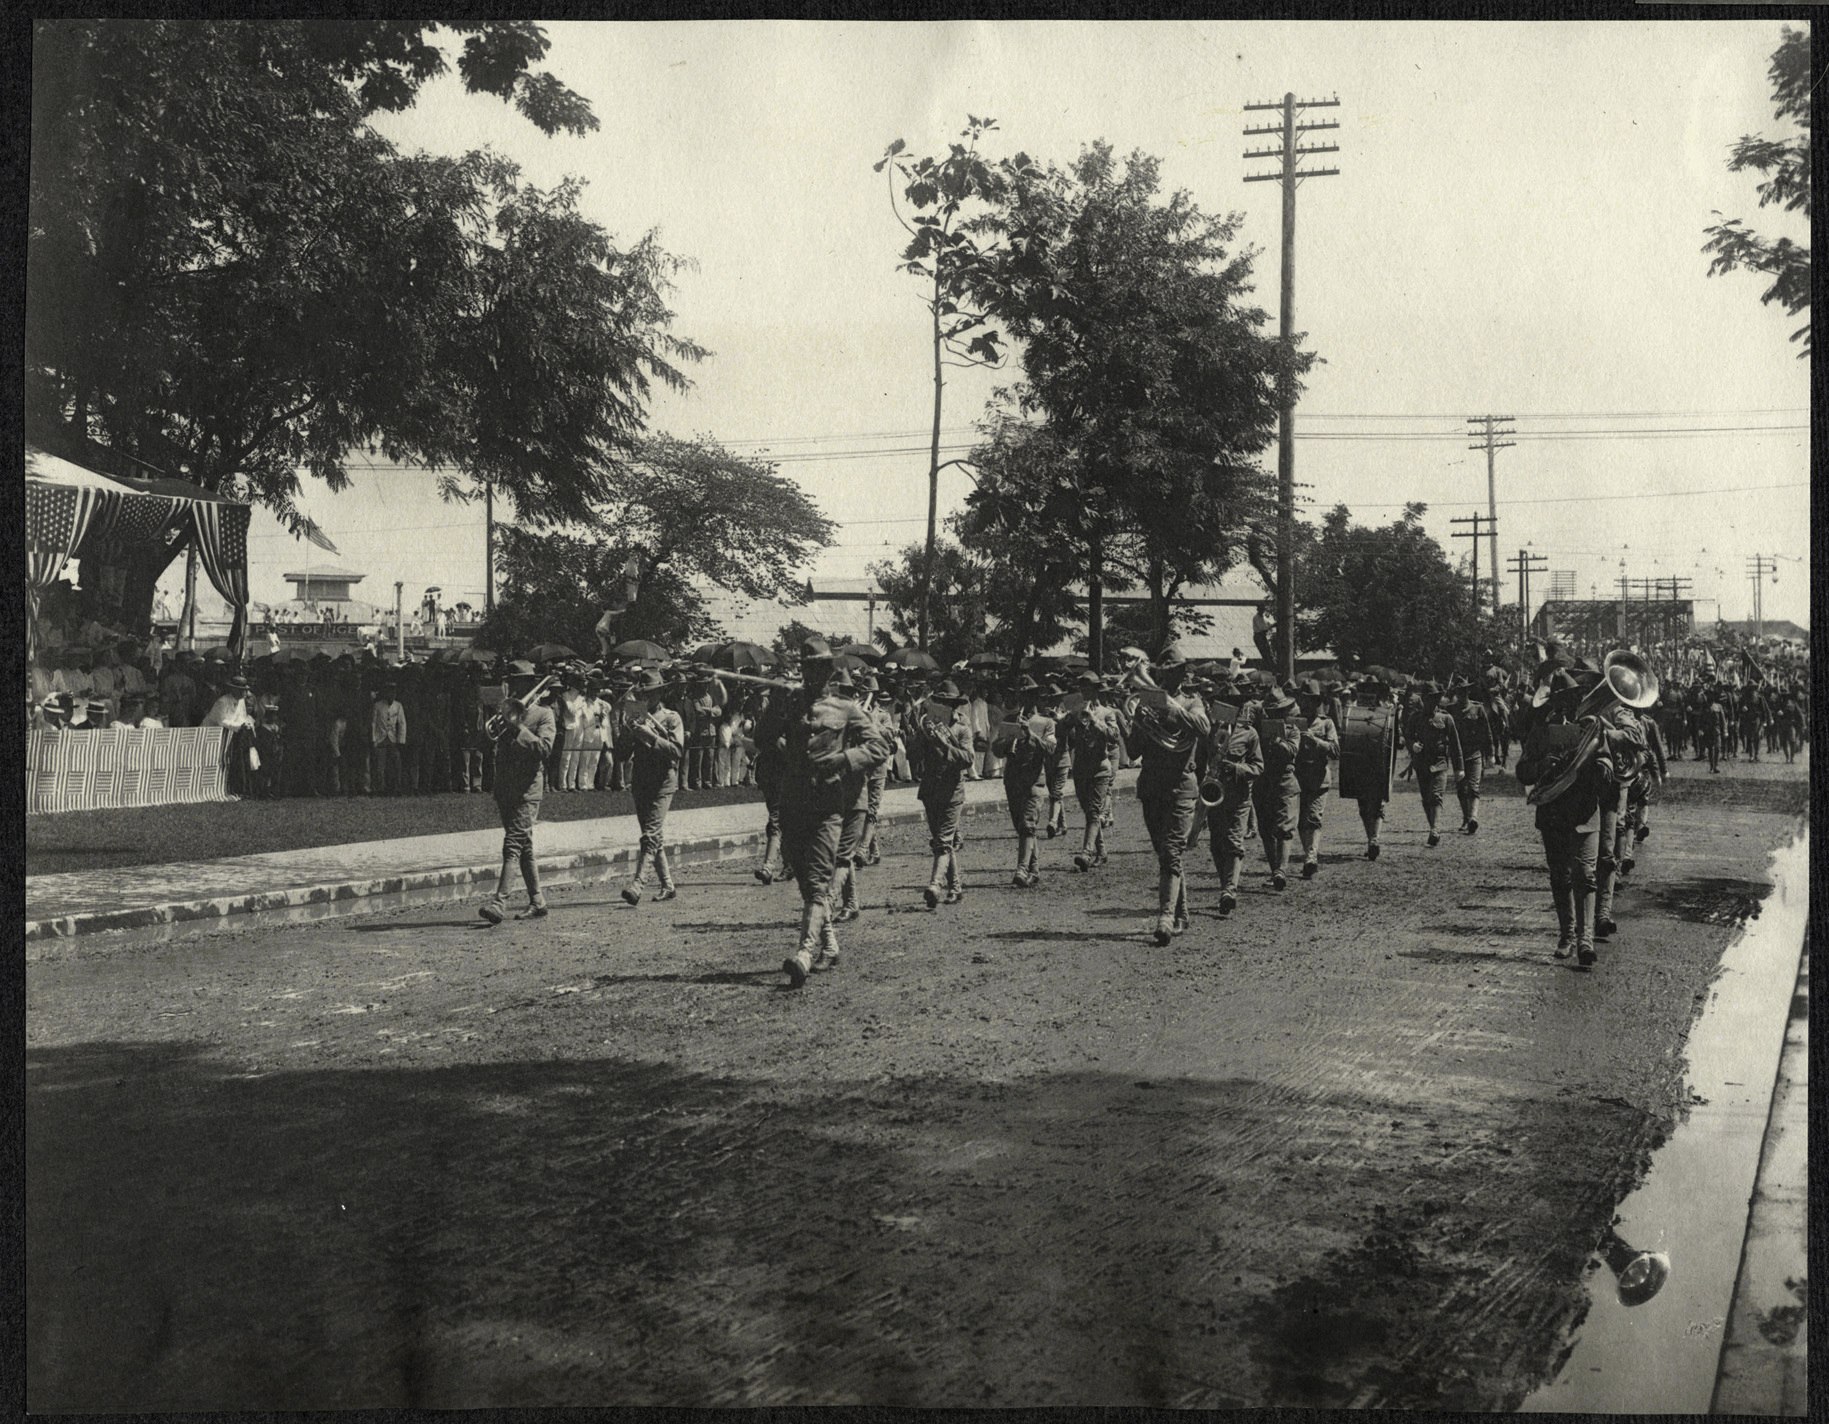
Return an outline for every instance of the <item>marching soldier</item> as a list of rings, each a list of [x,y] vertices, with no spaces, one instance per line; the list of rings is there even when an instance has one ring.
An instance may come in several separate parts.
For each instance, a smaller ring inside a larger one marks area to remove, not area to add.
[[[1496,756],[1496,742],[1491,718],[1486,707],[1471,696],[1466,684],[1457,680],[1444,699],[1443,708],[1453,717],[1462,757],[1461,771],[1456,783],[1457,796],[1463,813],[1462,831],[1469,836],[1477,832],[1484,769],[1489,759]]]
[[[1619,847],[1629,794],[1648,754],[1643,722],[1632,708],[1617,702],[1600,714],[1600,722],[1611,729],[1606,736],[1610,774],[1600,791],[1600,812],[1598,828],[1595,937],[1610,938],[1618,928],[1612,913],[1620,863]]]
[[[1050,677],[1040,710],[1056,722],[1056,743],[1054,752],[1045,763],[1046,786],[1049,800],[1047,834],[1050,839],[1066,833],[1065,793],[1072,771],[1073,752],[1070,740],[1060,730],[1061,714],[1060,705],[1065,695],[1065,687]]]
[[[1037,713],[1040,686],[1031,678],[1025,677],[1011,700],[1016,704],[1017,721],[1003,723],[993,735],[992,752],[1003,761],[1003,778],[1006,800],[1018,843],[1018,863],[1012,883],[1016,888],[1031,888],[1039,883],[1036,861],[1038,839],[1041,831],[1043,783],[1056,749],[1055,721]]]
[[[1628,792],[1626,813],[1620,824],[1616,853],[1621,881],[1630,874],[1636,865],[1635,848],[1650,835],[1648,808],[1655,791],[1667,779],[1667,760],[1665,744],[1658,721],[1653,715],[1641,715],[1639,721],[1645,737],[1647,753],[1643,770],[1633,780]]]
[[[507,888],[518,865],[529,899],[528,908],[515,917],[521,919],[546,917],[548,910],[539,884],[532,837],[542,801],[547,763],[557,731],[551,710],[540,703],[529,705],[523,700],[539,678],[531,664],[519,661],[509,664],[507,680],[508,697],[502,704],[499,723],[495,725],[492,790],[504,828],[502,861],[495,892],[479,909],[480,918],[497,925],[505,918]]]
[[[1388,797],[1384,777],[1367,777],[1356,802],[1366,838],[1365,858],[1369,861],[1378,860],[1381,849],[1379,837]],[[1354,687],[1354,699],[1362,706],[1376,708],[1391,702],[1391,689],[1380,679],[1368,676]],[[1392,717],[1397,716],[1393,706]]]
[[[1265,769],[1258,732],[1232,704],[1220,703],[1206,747],[1206,782],[1217,783],[1221,799],[1207,807],[1207,826],[1211,855],[1221,879],[1220,913],[1227,916],[1236,908],[1240,869],[1251,833],[1253,786]]]
[[[908,726],[922,749],[918,796],[925,813],[933,862],[929,881],[922,894],[930,910],[943,902],[956,905],[965,895],[957,854],[962,844],[960,825],[964,803],[964,781],[975,759],[973,726],[961,710],[969,700],[950,678],[928,695],[927,702],[941,714],[935,716],[927,705],[916,705]]]
[[[841,853],[849,853],[843,842],[845,820],[866,797],[868,772],[887,759],[890,749],[876,723],[852,699],[854,684],[848,670],[832,671],[832,655],[823,639],[808,639],[800,652],[804,688],[789,729],[781,779],[782,828],[786,855],[794,867],[803,905],[798,950],[782,964],[791,988],[801,988],[810,972],[838,966],[840,948],[831,914],[832,881]]]
[[[1178,696],[1187,664],[1173,643],[1163,650],[1155,672],[1156,683],[1142,693],[1132,729],[1142,763],[1137,785],[1145,822],[1159,864],[1159,907],[1153,938],[1159,946],[1167,946],[1173,934],[1186,929],[1189,918],[1182,860],[1198,801],[1198,781],[1193,763],[1199,746],[1212,727],[1200,698]]]
[[[1300,687],[1299,706],[1308,724],[1299,737],[1294,767],[1300,796],[1297,826],[1303,853],[1303,878],[1312,880],[1320,871],[1318,847],[1327,798],[1332,781],[1332,765],[1340,756],[1339,732],[1333,719],[1325,710],[1323,692],[1318,682],[1309,678]]]
[[[862,712],[885,747],[885,754],[860,777],[843,817],[834,871],[834,897],[838,902],[830,918],[841,923],[857,918],[860,913],[858,871],[869,831],[873,785],[879,785],[879,778],[886,778],[893,741],[884,719],[868,707],[868,690],[875,685],[868,673],[829,678],[826,689],[828,696],[851,702]]]
[[[763,795],[766,814],[764,858],[762,865],[754,871],[755,877],[764,886],[786,876],[787,870],[778,858],[781,841],[780,780],[790,721],[789,703],[792,693],[770,689],[757,717],[754,732],[756,751],[754,766],[756,782]]]
[[[1416,779],[1428,827],[1427,845],[1433,849],[1441,843],[1436,821],[1445,796],[1448,771],[1452,769],[1458,776],[1464,764],[1454,719],[1439,708],[1441,688],[1430,680],[1420,687],[1421,705],[1411,718],[1407,738],[1412,759],[1411,767]]]
[[[865,675],[860,681],[863,705],[891,746],[892,754],[883,764],[873,769],[869,778],[868,800],[861,857],[862,864],[872,867],[880,863],[879,825],[881,802],[894,761],[894,751],[899,735],[898,721],[884,699],[874,675]]]
[[[1271,740],[1259,725],[1264,768],[1253,785],[1253,804],[1273,888],[1280,891],[1287,887],[1285,868],[1288,842],[1295,837],[1300,790],[1295,771],[1295,762],[1299,747],[1299,735],[1292,723],[1298,712],[1297,704],[1280,688],[1272,688],[1263,706],[1263,720],[1283,723],[1282,734]]]
[[[1058,742],[1066,744],[1071,760],[1071,780],[1085,820],[1082,849],[1072,857],[1076,870],[1083,872],[1106,861],[1103,832],[1109,812],[1116,763],[1123,734],[1118,711],[1107,704],[1102,678],[1089,670],[1081,674],[1076,682],[1085,704],[1057,725]]]
[[[639,906],[648,868],[652,864],[660,884],[653,900],[668,901],[677,896],[664,851],[665,820],[679,785],[679,770],[687,745],[686,729],[678,712],[664,702],[666,683],[657,669],[647,669],[635,691],[646,704],[645,711],[631,722],[631,738],[633,743],[632,792],[641,837],[633,882],[620,895],[629,906]]]

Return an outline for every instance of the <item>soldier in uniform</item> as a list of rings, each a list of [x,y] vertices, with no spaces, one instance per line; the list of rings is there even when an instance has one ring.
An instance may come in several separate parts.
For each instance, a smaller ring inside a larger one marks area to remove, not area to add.
[[[1444,709],[1453,717],[1462,757],[1461,771],[1455,785],[1463,816],[1462,832],[1468,835],[1477,833],[1484,771],[1488,761],[1497,756],[1497,747],[1491,718],[1485,705],[1472,697],[1465,682],[1452,683],[1443,702]]]
[[[1427,845],[1432,848],[1441,843],[1436,821],[1444,800],[1449,770],[1460,774],[1463,763],[1455,720],[1440,708],[1441,688],[1431,680],[1420,687],[1421,704],[1410,717],[1407,738],[1412,759],[1411,766],[1416,779],[1428,827]]]
[[[1159,870],[1159,906],[1153,937],[1159,946],[1167,946],[1172,935],[1185,929],[1189,918],[1182,859],[1198,803],[1198,780],[1194,761],[1200,744],[1212,727],[1200,698],[1178,696],[1187,666],[1177,647],[1171,643],[1162,653],[1153,677],[1161,696],[1141,696],[1132,729],[1142,764],[1136,787]]]
[[[1006,706],[1015,712],[1016,720],[1003,722],[994,732],[991,751],[1003,761],[1003,781],[1007,805],[1017,840],[1018,862],[1012,883],[1016,888],[1031,888],[1040,882],[1035,860],[1042,826],[1042,803],[1047,766],[1052,762],[1057,745],[1054,720],[1038,713],[1041,689],[1033,678],[1025,677],[1012,697],[1005,699]]]
[[[1616,848],[1619,878],[1623,881],[1636,866],[1635,848],[1650,835],[1648,808],[1655,791],[1667,779],[1667,754],[1658,719],[1648,711],[1638,718],[1646,743],[1646,757],[1640,774],[1633,779],[1628,791],[1625,815],[1621,818]]]
[[[1114,768],[1122,735],[1117,711],[1108,705],[1101,678],[1089,670],[1081,674],[1076,682],[1084,705],[1057,722],[1057,746],[1065,745],[1071,761],[1071,779],[1085,821],[1082,849],[1072,857],[1076,869],[1083,872],[1105,861],[1103,826],[1110,802]]]
[[[860,915],[858,873],[870,827],[872,786],[879,785],[878,778],[887,778],[893,739],[884,719],[868,706],[868,694],[875,681],[868,673],[848,675],[827,680],[826,695],[854,703],[869,722],[885,749],[884,755],[856,779],[856,787],[844,812],[835,863],[833,897],[838,902],[830,918],[836,922],[846,922]]]
[[[1045,762],[1045,776],[1049,804],[1046,835],[1051,838],[1067,833],[1065,795],[1071,773],[1073,754],[1069,739],[1060,733],[1061,703],[1065,695],[1065,687],[1050,676],[1038,710],[1054,720],[1056,727],[1055,751]]]
[[[637,862],[632,883],[621,892],[622,899],[631,906],[639,905],[650,863],[660,883],[654,901],[670,901],[676,895],[664,849],[665,820],[673,798],[679,787],[679,769],[686,750],[687,736],[680,714],[663,701],[667,685],[658,670],[648,669],[634,691],[646,704],[644,712],[633,720],[631,731],[633,744],[632,791],[640,832]]]
[[[533,847],[533,833],[543,797],[545,769],[556,731],[551,709],[539,704],[528,706],[521,701],[538,679],[531,663],[511,662],[507,679],[509,698],[503,703],[501,727],[495,739],[493,791],[504,829],[502,862],[495,893],[478,910],[482,918],[494,925],[503,921],[508,886],[518,864],[529,898],[529,907],[516,918],[538,918],[547,915],[547,906],[540,889]]]
[[[862,864],[872,867],[880,863],[879,822],[882,798],[894,763],[894,750],[899,739],[898,719],[890,708],[874,675],[865,675],[860,680],[861,702],[891,746],[893,755],[882,764],[872,769],[868,782],[868,800],[864,829],[864,839],[859,855]]]
[[[1327,714],[1323,690],[1318,682],[1308,678],[1299,687],[1299,705],[1308,725],[1299,736],[1295,764],[1295,772],[1300,795],[1297,828],[1303,852],[1303,878],[1312,880],[1319,872],[1318,846],[1327,799],[1332,781],[1332,765],[1340,756],[1339,732],[1333,718]]]
[[[767,700],[757,714],[753,736],[756,747],[754,770],[757,785],[762,792],[766,811],[764,862],[753,874],[764,886],[787,875],[787,869],[778,858],[781,842],[780,779],[790,720],[789,705],[792,694],[786,690],[771,689],[765,695]]]
[[[1384,778],[1375,776],[1366,779],[1356,802],[1366,838],[1366,860],[1377,860],[1381,850],[1379,836],[1388,798]],[[1379,678],[1367,677],[1354,686],[1354,698],[1360,705],[1375,708],[1391,702],[1391,689]]]
[[[964,780],[975,759],[973,732],[969,719],[961,710],[969,700],[949,678],[928,696],[927,702],[945,711],[950,708],[950,721],[929,715],[927,707],[917,704],[907,725],[922,749],[918,796],[925,813],[933,862],[929,882],[922,894],[930,910],[941,903],[944,882],[944,903],[957,904],[965,894],[957,855],[962,843],[960,827],[964,803]]]
[[[1274,890],[1287,888],[1285,868],[1288,842],[1295,838],[1300,789],[1294,766],[1300,746],[1299,734],[1292,724],[1299,707],[1281,688],[1272,688],[1262,708],[1263,720],[1283,722],[1283,734],[1271,741],[1260,726],[1259,736],[1264,768],[1253,784],[1253,807]]]
[[[1222,704],[1213,719],[1205,751],[1204,779],[1219,784],[1221,800],[1207,809],[1207,828],[1212,859],[1221,880],[1220,912],[1228,916],[1236,906],[1240,871],[1251,833],[1253,812],[1252,790],[1265,768],[1258,732],[1234,704]]]
[[[804,908],[798,948],[782,965],[791,987],[800,988],[812,970],[837,967],[840,949],[831,915],[831,885],[843,846],[844,823],[856,807],[867,803],[868,774],[889,757],[890,748],[877,723],[853,699],[854,683],[848,670],[831,671],[833,659],[823,639],[809,639],[800,653],[804,688],[789,728],[781,782],[782,825],[787,857],[794,864]]]
[[[1609,777],[1600,790],[1600,815],[1598,824],[1595,937],[1607,938],[1618,932],[1613,912],[1620,858],[1620,839],[1625,827],[1628,798],[1634,783],[1639,779],[1648,750],[1642,719],[1629,707],[1617,701],[1599,714],[1601,722],[1611,729],[1607,734]]]

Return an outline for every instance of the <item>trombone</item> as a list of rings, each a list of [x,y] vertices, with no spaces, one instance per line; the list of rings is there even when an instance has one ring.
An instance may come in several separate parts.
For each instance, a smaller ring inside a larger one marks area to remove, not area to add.
[[[512,703],[524,709],[533,706],[550,685],[557,680],[557,675],[548,675],[540,679],[528,693],[521,697],[509,697],[504,700],[504,709],[492,714],[485,724],[485,731],[491,741],[497,740],[506,732],[508,725],[506,706]]]

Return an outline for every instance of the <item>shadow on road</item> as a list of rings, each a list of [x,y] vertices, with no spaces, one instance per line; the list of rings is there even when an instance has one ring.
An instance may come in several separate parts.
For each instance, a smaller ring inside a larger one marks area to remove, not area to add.
[[[1520,1162],[1486,1150],[1493,1133],[1445,1097],[1424,1131],[1402,1137],[1382,1100],[1284,1091],[1250,1080],[1136,1082],[1086,1070],[1009,1083],[945,1076],[833,1083],[815,1072],[740,1079],[638,1061],[514,1061],[434,1068],[245,1072],[193,1044],[97,1043],[28,1053],[28,1407],[48,1411],[604,1404],[1349,1402],[1402,1343],[1412,1362],[1386,1392],[1394,1401],[1499,1408],[1518,1385],[1520,1337],[1545,1342],[1578,1298],[1582,1240],[1602,1226],[1619,1186],[1569,1169],[1632,1156],[1566,1103],[1523,1103],[1520,1142],[1553,1141],[1562,1171],[1501,1188]],[[1479,1293],[1492,1262],[1472,1247],[1498,1230],[1533,1269],[1500,1298]],[[1337,1256],[1288,1254],[1296,1227],[1349,1243]],[[1332,1152],[1357,1160],[1344,1196],[1337,1171],[1307,1165]],[[757,984],[762,972],[654,978]],[[1445,1359],[1488,1368],[1444,1378]],[[1399,1272],[1379,1265],[1391,1249],[1407,1252]]]

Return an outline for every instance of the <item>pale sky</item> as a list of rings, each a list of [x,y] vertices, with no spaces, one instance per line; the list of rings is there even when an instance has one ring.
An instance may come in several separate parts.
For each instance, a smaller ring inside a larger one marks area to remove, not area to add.
[[[873,162],[899,136],[917,153],[943,149],[971,113],[999,121],[985,151],[1066,162],[1095,138],[1161,157],[1165,187],[1185,187],[1207,211],[1243,211],[1265,310],[1277,309],[1279,187],[1247,182],[1247,102],[1337,95],[1335,176],[1302,184],[1297,201],[1296,323],[1322,357],[1297,415],[1296,478],[1311,485],[1312,514],[1345,500],[1362,522],[1387,522],[1407,499],[1429,502],[1428,528],[1448,545],[1449,518],[1486,510],[1485,456],[1467,448],[1466,415],[1515,415],[1518,445],[1498,453],[1501,559],[1527,545],[1605,596],[1619,577],[1685,576],[1730,619],[1749,616],[1748,557],[1777,557],[1765,615],[1808,621],[1808,365],[1785,338],[1796,323],[1757,300],[1764,284],[1745,273],[1710,279],[1701,245],[1713,209],[1807,241],[1807,224],[1757,207],[1753,177],[1726,172],[1727,148],[1743,132],[1778,133],[1765,72],[1782,25],[1727,16],[1716,21],[1605,23],[558,23],[547,65],[591,101],[603,127],[585,138],[546,138],[505,106],[443,81],[380,127],[406,149],[496,148],[542,185],[572,173],[587,179],[586,212],[625,241],[656,228],[664,247],[696,264],[678,279],[676,330],[712,349],[687,394],[654,402],[653,428],[770,452],[844,530],[810,573],[847,579],[923,530],[931,393],[925,315],[916,281],[894,271],[901,240]],[[482,509],[441,504],[427,474],[387,470],[334,497],[313,486],[303,500],[380,603],[402,578],[410,605],[430,583],[481,602]],[[250,569],[256,599],[281,598],[306,549],[257,512]],[[996,378],[974,373],[948,390],[947,442],[966,443]],[[957,468],[942,475],[943,514],[970,488]]]

